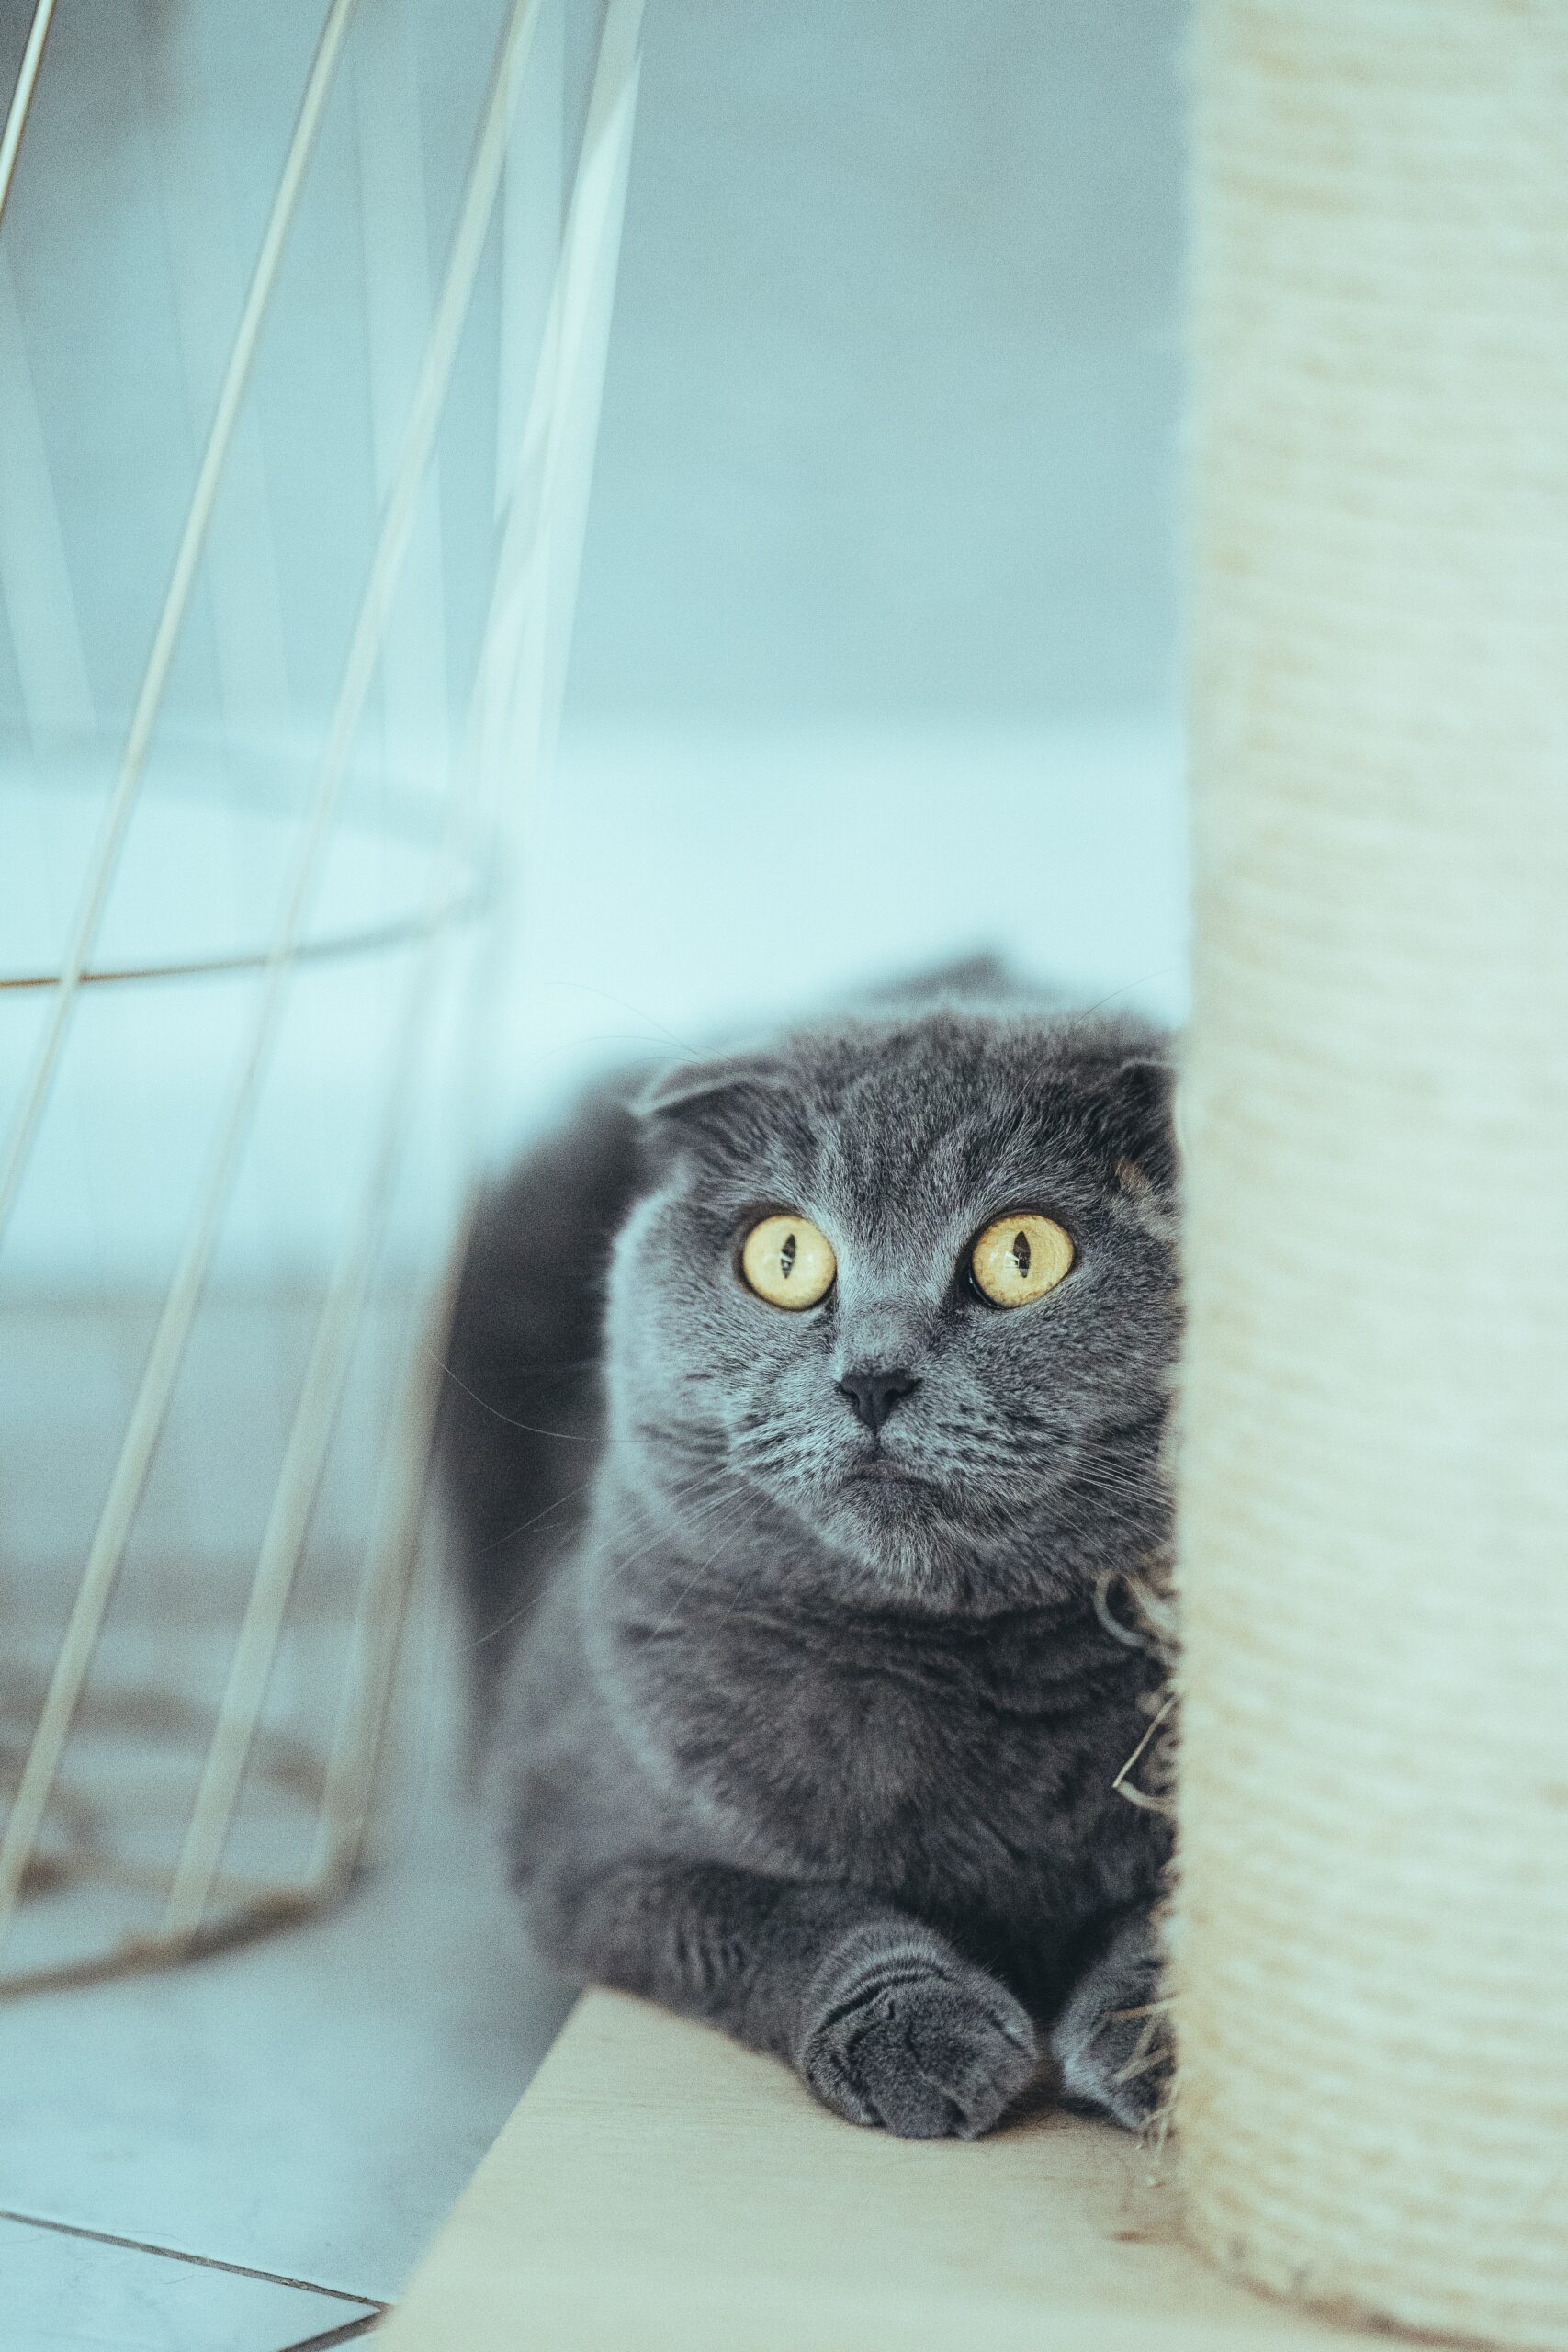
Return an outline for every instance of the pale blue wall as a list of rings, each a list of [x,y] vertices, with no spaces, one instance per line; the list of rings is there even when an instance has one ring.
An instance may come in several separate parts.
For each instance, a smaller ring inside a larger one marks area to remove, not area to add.
[[[1099,995],[1125,990],[1177,1012],[1185,1000],[1185,857],[1176,728],[1181,119],[1179,65],[1185,11],[1175,0],[818,0],[763,9],[704,0],[650,0],[644,91],[560,770],[529,939],[513,1074],[566,1066],[573,1038],[610,1055],[665,1029],[685,1036],[874,972],[987,941]],[[785,898],[767,848],[785,842],[810,882]]]
[[[1179,0],[799,0],[767,7],[723,0],[650,0],[643,98],[573,679],[581,711],[769,722],[874,718],[994,725],[1147,704],[1172,678],[1180,187]]]

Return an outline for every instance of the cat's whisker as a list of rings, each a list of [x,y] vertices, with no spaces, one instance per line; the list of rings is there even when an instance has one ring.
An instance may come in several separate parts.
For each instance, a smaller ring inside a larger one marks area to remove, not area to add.
[[[700,1565],[659,1623],[646,1633],[644,1639],[649,1643],[659,1641],[674,1623],[686,1600],[709,1569],[715,1566],[728,1548],[736,1530],[733,1524],[725,1529],[719,1544]]]
[[[505,1535],[493,1540],[491,1550],[511,1542],[542,1523],[555,1511],[592,1488],[595,1481],[591,1477],[573,1487]],[[465,1646],[470,1653],[498,1639],[526,1615],[529,1602],[525,1600],[521,1608],[507,1614]],[[707,1504],[702,1501],[704,1487],[701,1482],[689,1497],[681,1498],[683,1506],[689,1501],[696,1504],[695,1516],[700,1518],[713,1504],[727,1498],[722,1494],[712,1497]],[[647,1511],[647,1505],[641,1498],[632,1498],[631,1508]],[[709,1484],[716,1487],[722,1482],[723,1474],[716,1474]]]
[[[724,1504],[739,1497],[744,1490],[739,1482],[720,1475],[708,1483],[694,1489],[691,1495],[680,1498],[682,1532],[700,1523]],[[625,1559],[624,1565],[629,1566],[645,1557],[654,1545],[649,1544]],[[642,1510],[649,1519],[654,1515],[647,1499],[633,1501],[632,1507]]]
[[[508,1414],[473,1388],[433,1346],[423,1343],[441,1377],[449,1382],[492,1420],[524,1434],[552,1440],[590,1445],[598,1450],[637,1443],[642,1441],[643,1432],[638,1429],[618,1433],[612,1430],[551,1429]]]
[[[670,1628],[686,1600],[710,1567],[716,1564],[727,1547],[742,1516],[738,1513],[735,1519],[726,1525],[718,1545],[696,1566],[658,1623],[643,1634],[644,1641],[656,1641]],[[738,1487],[733,1492],[718,1498],[705,1507],[710,1510],[722,1502],[744,1499],[744,1489]],[[636,1560],[625,1564],[628,1566],[637,1565]]]
[[[426,1351],[435,1363],[442,1378],[450,1382],[483,1412],[498,1422],[525,1434],[596,1446],[600,1442],[594,1431],[551,1430],[517,1419],[502,1411],[484,1397],[459,1375],[449,1363],[427,1343]]]
[[[496,1537],[481,1548],[486,1551],[493,1551],[513,1542],[537,1526],[566,1505],[592,1489],[595,1480],[592,1476],[567,1490],[532,1516]]]

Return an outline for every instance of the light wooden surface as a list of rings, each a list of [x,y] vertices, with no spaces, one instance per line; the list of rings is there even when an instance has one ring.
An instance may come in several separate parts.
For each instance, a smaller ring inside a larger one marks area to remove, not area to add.
[[[399,2311],[375,2338],[389,2352],[1198,2352],[1198,2346],[1262,2352],[1389,2343],[1266,2301],[1216,2276],[1181,2245],[1149,2156],[1113,2129],[1047,2113],[979,2143],[906,2143],[845,2125],[815,2106],[784,2068],[637,2002],[599,1992],[587,1996],[455,2211]]]

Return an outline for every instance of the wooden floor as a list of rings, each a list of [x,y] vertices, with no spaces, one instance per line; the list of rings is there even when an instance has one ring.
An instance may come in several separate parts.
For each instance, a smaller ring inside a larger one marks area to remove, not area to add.
[[[783,2067],[739,2050],[717,2035],[615,1995],[585,1996],[377,2343],[389,2352],[1268,2352],[1390,2342],[1269,2303],[1215,2276],[1179,2241],[1170,2199],[1145,2151],[1114,2129],[1047,2112],[977,2143],[899,2142],[840,2123],[815,2105]]]

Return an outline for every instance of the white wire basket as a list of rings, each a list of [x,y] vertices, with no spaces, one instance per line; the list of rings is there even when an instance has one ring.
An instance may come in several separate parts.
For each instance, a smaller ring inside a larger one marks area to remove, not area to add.
[[[0,1988],[13,1991],[190,1953],[312,1908],[344,1886],[367,1855],[412,1589],[439,1351],[440,1296],[474,1162],[487,1009],[495,1005],[529,795],[550,752],[576,577],[635,104],[641,0],[347,1],[282,10],[218,0],[107,11],[45,0],[22,19],[0,14],[14,88],[0,153]]]

